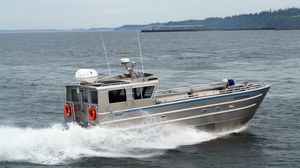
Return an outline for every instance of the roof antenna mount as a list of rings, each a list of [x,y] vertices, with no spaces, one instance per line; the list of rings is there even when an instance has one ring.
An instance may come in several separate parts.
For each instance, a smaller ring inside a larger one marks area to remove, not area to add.
[[[134,79],[138,78],[138,74],[134,71],[134,66],[136,65],[135,62],[130,62],[130,59],[128,58],[122,58],[120,59],[121,65],[123,65],[125,68],[129,73],[132,79]]]

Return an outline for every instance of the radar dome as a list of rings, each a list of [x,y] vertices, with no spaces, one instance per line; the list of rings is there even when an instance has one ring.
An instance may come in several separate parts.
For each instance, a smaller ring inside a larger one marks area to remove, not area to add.
[[[96,82],[98,78],[98,74],[96,70],[92,69],[79,69],[75,74],[75,79],[81,83],[92,83]]]

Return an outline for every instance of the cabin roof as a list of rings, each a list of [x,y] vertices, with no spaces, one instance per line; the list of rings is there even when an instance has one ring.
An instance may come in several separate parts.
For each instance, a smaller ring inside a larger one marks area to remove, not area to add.
[[[146,83],[156,81],[157,83],[158,79],[154,74],[148,73],[144,73],[138,72],[137,71],[136,76],[132,77],[130,73],[124,73],[119,75],[109,76],[101,78],[99,78],[96,82],[92,83],[72,83],[66,86],[83,86],[91,88],[105,87],[110,86],[118,86],[126,84],[143,83],[143,84]]]

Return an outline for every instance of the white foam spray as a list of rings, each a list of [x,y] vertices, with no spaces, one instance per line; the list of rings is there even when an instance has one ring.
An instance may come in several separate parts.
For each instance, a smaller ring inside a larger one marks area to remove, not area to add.
[[[165,150],[178,148],[176,147],[186,145],[190,145],[210,140],[229,134],[230,132],[227,133],[217,134],[202,132],[192,127],[183,127],[166,125],[162,126],[155,126],[147,128],[125,129],[110,129],[99,127],[95,127],[88,129],[75,125],[69,125],[69,129],[65,129],[61,124],[56,124],[51,127],[38,129],[34,128],[20,128],[4,126],[0,126],[0,161],[22,161],[34,163],[50,165],[71,162],[82,157],[123,157],[144,158],[157,156],[163,154]],[[233,132],[238,132],[242,130],[236,130]]]

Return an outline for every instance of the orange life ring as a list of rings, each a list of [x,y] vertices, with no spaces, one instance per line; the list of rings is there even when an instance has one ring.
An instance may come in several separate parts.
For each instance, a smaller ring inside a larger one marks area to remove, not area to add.
[[[70,117],[72,113],[71,110],[71,105],[69,104],[65,104],[64,109],[64,113],[66,117]]]
[[[90,120],[93,121],[96,119],[96,111],[94,107],[90,107],[88,111],[88,115]]]

